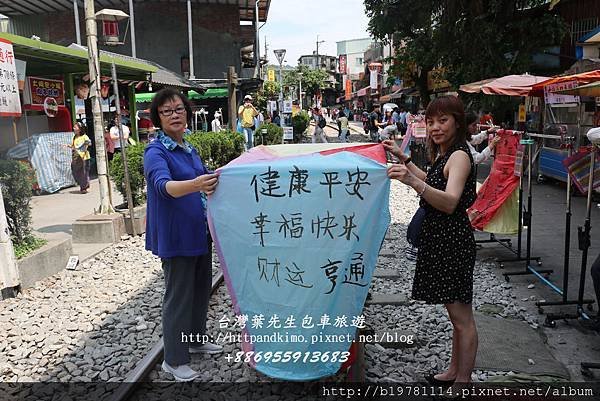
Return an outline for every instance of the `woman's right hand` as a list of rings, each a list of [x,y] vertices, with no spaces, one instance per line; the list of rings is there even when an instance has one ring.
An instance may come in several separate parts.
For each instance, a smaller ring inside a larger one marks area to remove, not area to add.
[[[394,140],[387,139],[389,140],[383,140],[382,145],[383,145],[385,150],[390,152],[391,154],[395,156],[403,163],[407,158],[407,156],[402,152],[400,148]]]
[[[213,173],[211,174],[205,174],[197,177],[193,180],[195,186],[199,192],[203,192],[207,194],[207,195],[211,195],[215,190],[218,183],[218,174]]]

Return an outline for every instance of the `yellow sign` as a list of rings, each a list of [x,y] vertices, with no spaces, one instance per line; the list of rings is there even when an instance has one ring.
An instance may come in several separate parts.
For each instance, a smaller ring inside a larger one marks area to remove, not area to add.
[[[526,122],[526,107],[524,104],[520,104],[522,105],[519,105],[518,120],[518,122]]]
[[[268,72],[268,81],[270,81],[274,82],[275,80],[275,71],[273,69],[269,69]]]

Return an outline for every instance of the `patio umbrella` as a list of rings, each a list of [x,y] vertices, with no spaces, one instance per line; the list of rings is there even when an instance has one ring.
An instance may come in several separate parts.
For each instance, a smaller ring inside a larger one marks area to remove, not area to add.
[[[553,93],[561,94],[579,96],[600,97],[600,81],[598,82],[593,82],[589,84],[582,85],[574,88],[561,90],[560,91],[556,91]]]
[[[459,89],[462,91],[470,93],[477,93],[481,92],[485,94],[492,95],[521,96],[527,96],[531,90],[532,86],[538,83],[550,79],[547,77],[537,76],[526,74],[520,75],[509,75],[498,78],[479,81],[470,84],[462,85]]]

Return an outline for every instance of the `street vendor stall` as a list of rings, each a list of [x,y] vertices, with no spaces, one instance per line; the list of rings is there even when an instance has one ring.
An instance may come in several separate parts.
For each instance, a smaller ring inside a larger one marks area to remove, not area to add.
[[[600,81],[600,69],[585,73],[556,77],[534,85],[531,91],[531,96],[543,97],[545,102],[544,113],[544,126],[543,133],[532,135],[541,141],[538,163],[538,174],[542,177],[550,177],[565,182],[567,181],[567,173],[562,162],[568,157],[568,150],[564,147],[565,138],[572,138],[573,146],[577,149],[588,144],[585,133],[594,126],[594,120],[597,110],[595,99],[591,97],[567,94],[567,91],[577,88],[578,86]]]
[[[0,135],[0,156],[29,161],[35,170],[41,191],[52,192],[74,183],[70,170],[71,152],[67,146],[73,139],[72,125],[75,121],[76,104],[75,99],[76,86],[89,85],[87,50],[79,48],[70,48],[6,33],[0,33],[0,41],[10,45],[10,53],[16,64],[17,75],[23,83],[18,85],[18,91],[23,93],[17,100],[23,113],[4,115],[0,119],[0,132],[8,132],[14,135]],[[146,80],[157,68],[137,59],[126,59],[121,56],[113,54],[101,53],[100,57],[102,73],[107,75],[111,64],[115,64],[119,75],[119,80],[133,96],[135,90],[134,83]],[[90,127],[87,134],[93,139]]]

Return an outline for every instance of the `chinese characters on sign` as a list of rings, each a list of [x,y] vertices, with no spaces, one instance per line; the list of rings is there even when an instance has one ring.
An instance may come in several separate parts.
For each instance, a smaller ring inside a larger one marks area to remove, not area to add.
[[[0,39],[0,116],[12,116],[16,117],[21,116],[20,95],[19,97],[18,81],[16,69],[16,62],[13,50],[12,44],[4,39]]]
[[[234,301],[234,312],[239,315],[256,316],[269,316],[262,325],[251,322],[244,329],[249,335],[261,338],[275,334],[311,337],[338,333],[349,339],[340,342],[272,344],[259,342],[243,345],[243,351],[264,352],[280,351],[287,352],[347,352],[357,329],[343,322],[304,322],[302,316],[357,316],[361,313],[377,260],[378,252],[390,219],[388,207],[389,183],[384,164],[349,150],[325,155],[318,153],[303,155],[264,156],[257,149],[242,156],[240,161],[221,169],[218,189],[208,202],[209,221],[228,287]],[[254,361],[257,370],[269,376],[284,379],[309,380],[333,374],[339,369],[340,363],[307,364],[303,362],[274,364],[264,361]],[[286,316],[297,316],[297,320],[278,318]]]
[[[577,96],[559,94],[554,92],[562,90],[572,89],[578,86],[577,81],[567,81],[553,84],[549,84],[544,87],[544,92],[545,102],[548,104],[568,104],[579,103],[579,97]]]
[[[27,77],[26,92],[27,96],[26,99],[26,104],[37,105],[44,105],[47,98],[53,99],[57,105],[65,105],[64,90],[64,85],[63,81],[57,80],[34,77]]]

